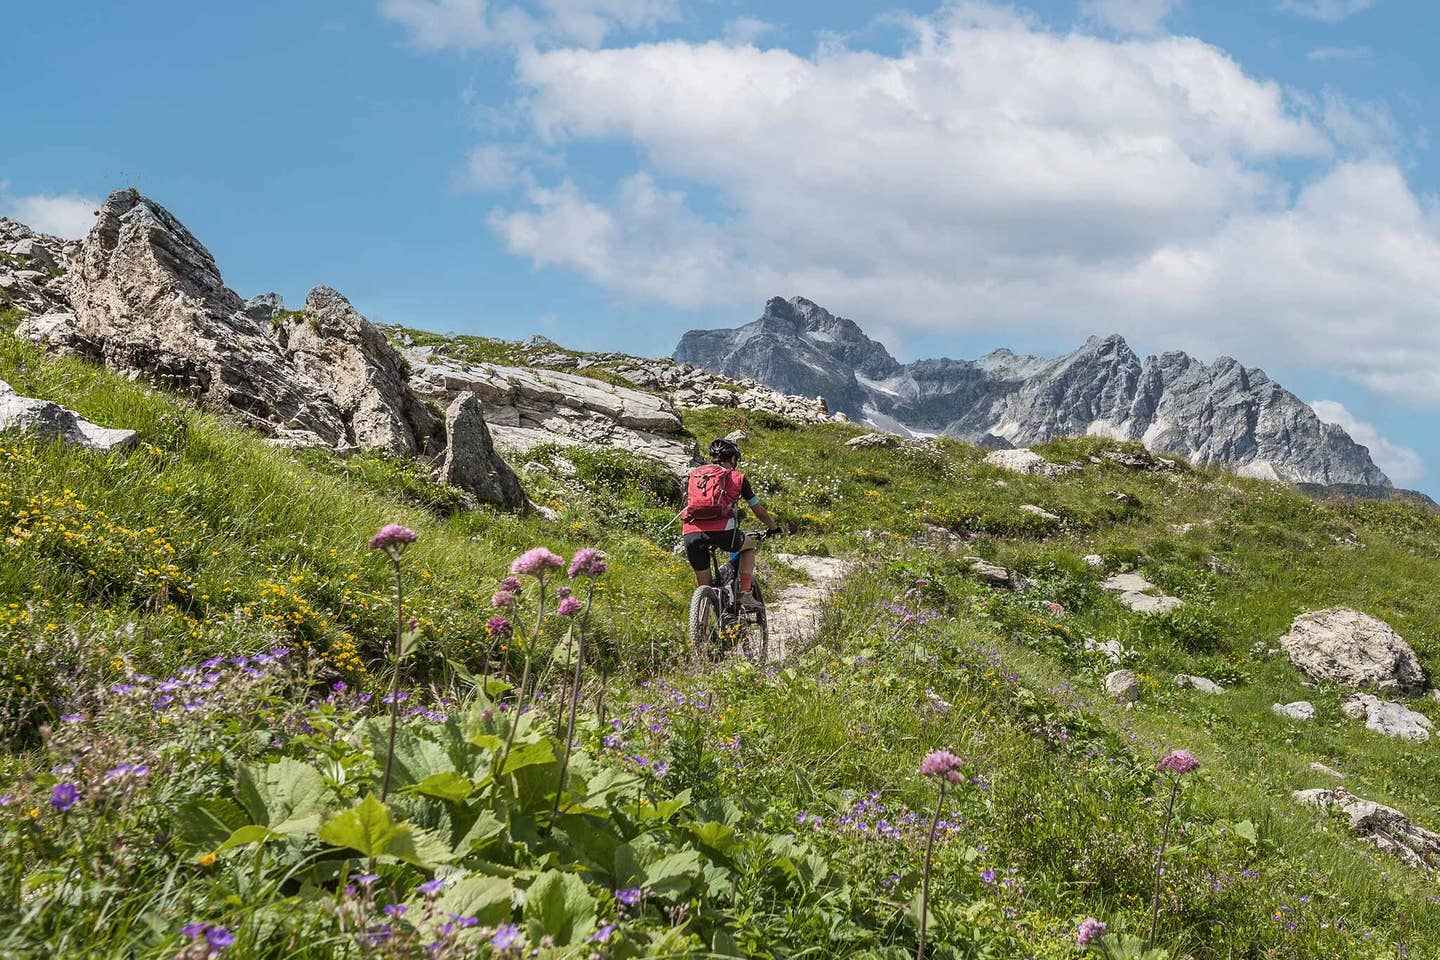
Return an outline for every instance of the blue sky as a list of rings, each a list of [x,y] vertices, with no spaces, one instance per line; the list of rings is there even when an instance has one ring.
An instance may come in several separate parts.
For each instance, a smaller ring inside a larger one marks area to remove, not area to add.
[[[335,285],[374,319],[513,338],[540,331],[573,346],[665,354],[685,328],[746,322],[771,294],[804,294],[864,324],[902,356],[972,356],[998,346],[1055,354],[1093,333],[1123,332],[1140,353],[1183,347],[1207,359],[1224,352],[1263,369],[1370,443],[1399,482],[1440,491],[1440,433],[1432,425],[1440,398],[1440,164],[1431,145],[1440,111],[1439,6],[1427,0],[1034,0],[1017,4],[751,3],[729,0],[378,0],[371,2],[51,5],[42,16],[11,16],[0,54],[7,76],[32,78],[1,119],[0,211],[73,233],[108,190],[133,185],[173,209],[215,253],[228,283],[245,295],[275,289],[296,305],[314,283]]]

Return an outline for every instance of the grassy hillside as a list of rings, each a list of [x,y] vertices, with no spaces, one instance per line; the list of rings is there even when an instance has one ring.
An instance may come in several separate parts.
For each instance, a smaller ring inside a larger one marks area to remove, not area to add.
[[[829,609],[814,647],[763,673],[740,660],[714,664],[686,648],[681,627],[690,575],[671,551],[679,490],[661,470],[619,455],[540,449],[526,485],[559,519],[471,510],[414,464],[385,457],[284,453],[159,393],[0,337],[0,376],[22,393],[60,400],[97,422],[140,430],[142,447],[112,460],[0,435],[0,700],[6,737],[0,768],[0,956],[143,957],[520,956],[655,956],[914,957],[922,860],[936,826],[929,957],[1075,957],[1078,922],[1104,919],[1110,956],[1134,956],[1149,927],[1154,864],[1171,783],[1154,765],[1171,748],[1192,750],[1202,766],[1183,778],[1161,886],[1157,957],[1440,957],[1440,910],[1433,879],[1361,844],[1342,824],[1291,802],[1291,790],[1336,783],[1308,769],[1317,760],[1343,771],[1347,789],[1437,825],[1437,746],[1384,740],[1338,712],[1341,690],[1309,686],[1276,647],[1297,612],[1349,604],[1392,623],[1433,672],[1440,663],[1440,519],[1419,505],[1396,502],[1319,503],[1273,485],[1187,469],[1143,473],[1097,457],[1101,441],[1058,442],[1047,453],[1085,464],[1080,474],[1045,480],[1000,472],[960,442],[857,451],[842,444],[859,429],[722,410],[686,415],[697,438],[745,430],[746,470],[796,533],[786,551],[849,556],[860,567]],[[510,636],[491,637],[492,598],[513,557],[539,544],[566,555],[593,544],[609,554],[588,615],[568,620],[553,613],[557,577],[586,597],[590,581],[552,574],[538,633],[539,582],[527,577]],[[395,573],[364,541],[390,521],[420,534],[401,562],[408,609],[420,632],[400,679],[403,700],[389,795],[382,804]],[[1106,572],[1135,568],[1187,604],[1167,616],[1135,615],[1098,587]],[[562,784],[564,682],[582,621],[589,650],[574,756]],[[1144,690],[1128,710],[1100,695],[1110,663],[1085,642],[1119,640]],[[936,781],[915,775],[922,756],[943,746],[965,759],[964,775],[936,819]],[[1034,581],[1025,594],[992,590],[969,573],[965,552],[996,560]],[[526,652],[544,695],[511,726]],[[1269,704],[1305,698],[1318,707],[1315,723],[1282,721]],[[969,541],[955,552],[922,541],[927,526],[945,527]],[[1225,683],[1217,697],[1174,686],[1182,671]]]

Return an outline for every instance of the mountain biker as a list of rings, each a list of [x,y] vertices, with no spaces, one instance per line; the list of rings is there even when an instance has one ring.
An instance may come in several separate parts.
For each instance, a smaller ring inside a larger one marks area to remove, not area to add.
[[[772,534],[781,528],[754,493],[749,480],[738,468],[740,449],[734,441],[722,438],[712,442],[709,449],[711,464],[692,469],[687,485],[687,506],[682,515],[684,545],[698,585],[707,587],[712,581],[709,560],[710,547],[740,554],[738,587],[740,605],[747,610],[759,609],[761,604],[752,591],[756,556],[756,539],[743,533],[738,526],[739,503],[742,499]]]

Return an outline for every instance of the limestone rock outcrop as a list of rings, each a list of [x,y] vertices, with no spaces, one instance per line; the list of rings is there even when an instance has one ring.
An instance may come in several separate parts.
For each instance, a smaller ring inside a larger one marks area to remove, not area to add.
[[[268,327],[244,313],[242,300],[224,285],[211,253],[167,210],[130,189],[111,194],[72,264],[65,286],[76,321],[74,335],[93,346],[104,365],[192,396],[201,403],[270,435],[281,428],[309,431],[333,447],[347,443],[347,429],[341,413],[317,382],[293,368]]]
[[[1294,620],[1290,632],[1281,638],[1280,645],[1295,665],[1311,678],[1354,687],[1371,687],[1377,690],[1416,696],[1425,690],[1425,673],[1413,649],[1384,621],[1350,608],[1331,608],[1303,613]]]
[[[1004,449],[994,450],[985,457],[985,463],[992,466],[1022,475],[1052,478],[1079,472],[1078,468],[1068,464],[1055,463],[1028,449]]]
[[[1344,789],[1338,787],[1333,789],[1312,789],[1296,791],[1292,796],[1296,802],[1320,809],[1338,809],[1348,818],[1349,826],[1354,833],[1379,849],[1396,856],[1412,866],[1434,869],[1440,867],[1440,835],[1414,824],[1405,814],[1394,808],[1355,796]]]
[[[15,431],[47,439],[57,439],[74,446],[105,454],[124,451],[135,444],[137,436],[134,430],[108,428],[91,423],[71,410],[51,401],[21,396],[4,381],[0,381],[0,431]]]
[[[505,366],[487,363],[465,364],[444,356],[426,346],[407,347],[404,354],[412,369],[411,382],[420,395],[448,405],[457,397],[472,393],[482,401],[488,426],[497,447],[507,453],[519,454],[544,444],[617,449],[657,460],[679,475],[698,462],[698,453],[673,406],[655,395],[563,371]]]
[[[350,441],[361,447],[385,449],[405,454],[438,452],[444,442],[441,421],[409,387],[406,364],[382,332],[361,315],[342,294],[322,284],[309,291],[302,315],[294,315],[274,329],[274,336],[296,370],[322,386],[349,425]],[[251,313],[272,305],[253,297],[244,308]]]

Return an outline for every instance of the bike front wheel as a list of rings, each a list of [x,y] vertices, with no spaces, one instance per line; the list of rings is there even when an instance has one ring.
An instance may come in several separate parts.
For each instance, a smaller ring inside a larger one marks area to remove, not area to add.
[[[711,654],[718,648],[721,623],[720,597],[718,592],[713,586],[698,586],[692,595],[689,609],[688,634],[690,644],[695,651]]]
[[[753,614],[753,626],[747,633],[745,641],[745,651],[748,658],[758,667],[763,668],[767,663],[769,652],[768,614],[763,605],[764,601],[759,584],[753,586],[754,597],[762,603],[762,607]]]

